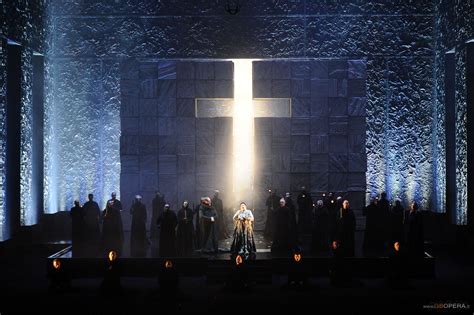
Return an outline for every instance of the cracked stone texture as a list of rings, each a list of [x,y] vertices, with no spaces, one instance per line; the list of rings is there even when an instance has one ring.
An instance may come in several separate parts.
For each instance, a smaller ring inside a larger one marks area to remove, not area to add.
[[[452,2],[441,0],[404,1],[334,1],[328,2],[306,1],[247,1],[237,16],[230,17],[224,10],[220,1],[198,1],[148,0],[137,2],[129,0],[119,2],[83,0],[57,0],[50,3],[53,14],[53,48],[50,53],[52,68],[64,62],[75,63],[81,58],[89,58],[89,63],[113,62],[118,64],[124,57],[157,58],[161,60],[172,58],[234,58],[238,57],[281,58],[301,57],[308,58],[330,57],[338,59],[345,57],[365,63],[367,71],[354,75],[354,69],[358,69],[357,63],[350,62],[344,78],[332,78],[323,59],[312,64],[309,71],[311,83],[311,117],[328,116],[328,97],[346,97],[348,115],[362,117],[365,109],[367,126],[364,149],[361,136],[347,138],[349,153],[367,153],[367,196],[385,190],[395,193],[409,187],[406,198],[419,198],[423,207],[444,212],[445,177],[444,160],[443,57],[445,51],[472,37],[472,19],[469,15],[469,1]],[[89,108],[92,113],[101,107],[101,101],[78,88],[75,79],[68,83],[73,87],[69,90],[59,89],[61,76],[57,76],[49,84],[51,95],[66,102],[83,100],[79,120],[85,120]],[[63,130],[59,124],[46,117],[47,129],[45,155],[50,167],[65,162],[69,146],[60,142],[56,145],[50,144]],[[119,115],[118,107],[127,112],[129,116],[137,115],[140,88],[134,87],[134,77],[121,77],[122,104],[111,112]],[[48,195],[52,186],[73,195],[62,174],[48,168],[47,173],[56,173],[54,181],[46,174],[45,185]],[[271,67],[261,78],[253,77],[258,83],[260,97],[272,97],[273,78]],[[192,94],[185,94],[176,101],[176,115],[192,118]],[[310,153],[315,154],[328,148],[327,137],[310,135]],[[112,154],[100,157],[98,150],[92,149],[89,165],[104,158],[114,171],[119,160],[117,155]],[[288,80],[293,74],[296,80],[308,80],[308,70],[295,65],[289,68],[288,77],[277,79]],[[94,82],[95,70],[90,67],[76,68],[78,80]],[[47,114],[66,112],[61,102],[48,96]],[[178,154],[188,154],[195,150],[193,137],[183,136],[186,144],[177,148]],[[282,96],[291,93],[292,83],[286,82],[275,82]],[[112,120],[110,140],[118,142],[120,123]],[[405,109],[397,107],[399,103],[413,111],[419,119],[410,125]],[[66,204],[66,194],[55,194],[53,205]],[[366,78],[366,98],[360,95],[361,89],[356,80]],[[403,84],[398,83],[405,70],[414,75]],[[403,130],[406,137],[400,140],[387,138]],[[464,222],[465,208],[459,207],[458,223]],[[289,131],[295,130],[300,135],[308,129],[290,125]],[[179,78],[179,70],[177,78],[165,73],[163,78],[179,80],[192,78]],[[79,131],[79,138],[89,139],[88,131]],[[459,93],[456,103],[463,107],[463,93]],[[466,186],[461,169],[457,183]],[[119,83],[119,70],[109,73]],[[294,92],[305,94],[298,81]],[[464,68],[462,59],[458,56],[459,74]],[[288,176],[281,174],[273,178],[291,181]],[[393,160],[404,151],[403,163]],[[462,128],[458,128],[458,138],[462,147]],[[70,167],[81,169],[76,161]],[[301,116],[309,111],[302,106]],[[228,87],[220,87],[225,94]],[[460,165],[465,162],[461,154]],[[73,71],[71,66],[63,71]],[[420,140],[414,135],[419,132]]]
[[[21,152],[20,163],[20,225],[30,225],[38,222],[37,209],[33,209],[31,200],[32,184],[32,163],[31,159],[32,141],[32,68],[32,58],[33,52],[45,53],[48,45],[47,37],[49,30],[47,26],[49,18],[47,14],[50,5],[43,0],[36,1],[3,1],[0,5],[0,36],[4,38],[8,38],[23,45],[21,70],[23,74],[21,84],[22,97],[21,118],[21,141],[20,148]],[[6,40],[2,38],[0,47],[0,174],[0,241],[9,239],[8,230],[4,228],[7,216],[4,202],[5,192],[5,170],[4,166],[5,160],[6,132],[5,120],[6,100]]]
[[[457,195],[455,199],[456,205],[456,224],[467,224],[467,204],[468,200],[467,185],[467,162],[466,115],[467,110],[465,78],[462,78],[466,72],[464,42],[474,36],[473,5],[470,1],[458,1],[454,2],[443,0],[435,0],[435,33],[434,56],[434,80],[435,88],[433,94],[433,115],[434,145],[438,158],[434,160],[435,166],[435,174],[437,203],[445,205],[446,197],[446,170],[445,163],[438,163],[445,160],[445,128],[455,128],[456,176]],[[455,126],[445,126],[445,120],[444,88],[445,82],[445,53],[455,48],[455,90],[456,122]]]

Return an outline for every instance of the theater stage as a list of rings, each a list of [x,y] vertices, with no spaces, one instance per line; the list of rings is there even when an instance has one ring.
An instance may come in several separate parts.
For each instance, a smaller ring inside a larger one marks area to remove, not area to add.
[[[236,262],[231,259],[228,249],[232,240],[228,239],[220,242],[220,252],[215,255],[200,254],[197,250],[192,257],[180,257],[166,258],[172,260],[174,267],[181,276],[189,276],[206,277],[208,282],[215,283],[225,281]],[[88,278],[102,278],[110,264],[107,258],[98,256],[92,257],[75,255],[73,246],[69,245],[47,258],[47,272],[50,277],[54,274],[62,273],[63,279]],[[271,243],[264,239],[261,232],[256,232],[257,258],[245,262],[250,278],[257,283],[271,283],[274,275],[286,275],[294,269],[297,264],[292,256],[273,255],[270,250]],[[158,277],[164,265],[164,259],[156,255],[158,249],[153,244],[148,247],[145,257],[132,257],[126,243],[123,252],[116,262],[117,266],[120,266],[120,276],[127,277]],[[370,255],[363,255],[359,249],[355,257],[345,258],[344,263],[349,266],[354,277],[382,278],[386,276],[393,266],[393,259],[386,253],[374,253]],[[331,268],[334,258],[328,253],[310,253],[306,248],[307,238],[301,239],[302,247],[302,258],[297,267],[299,271],[310,277],[329,277]],[[435,258],[426,251],[424,257],[406,259],[405,264],[410,267],[404,269],[407,276],[415,278],[435,278]],[[361,249],[361,233],[357,233],[356,240],[356,247]],[[53,266],[53,260],[60,260],[60,268],[56,270]]]

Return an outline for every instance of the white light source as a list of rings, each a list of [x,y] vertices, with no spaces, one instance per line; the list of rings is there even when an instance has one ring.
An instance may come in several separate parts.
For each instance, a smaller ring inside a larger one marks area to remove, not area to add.
[[[253,189],[254,169],[254,117],[252,99],[252,59],[233,59],[234,67],[234,102],[233,125],[233,190],[236,198],[240,200],[244,197],[249,198],[249,195]]]

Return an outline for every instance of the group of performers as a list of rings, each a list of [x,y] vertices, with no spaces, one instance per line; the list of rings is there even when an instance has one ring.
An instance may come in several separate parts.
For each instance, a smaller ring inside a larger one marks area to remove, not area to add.
[[[196,207],[190,207],[189,202],[185,200],[177,212],[173,211],[161,193],[157,192],[152,202],[152,214],[149,238],[147,234],[147,211],[141,196],[137,195],[129,211],[132,218],[131,227],[130,247],[132,256],[145,256],[149,245],[158,244],[158,255],[162,257],[191,256],[197,251],[208,254],[215,254],[219,252],[218,241],[229,238],[226,228],[223,203],[217,190],[212,198],[203,196]],[[272,252],[284,254],[300,250],[301,240],[299,236],[306,234],[312,234],[311,247],[312,252],[336,250],[344,256],[355,256],[355,239],[356,219],[348,201],[329,193],[315,203],[310,193],[302,186],[295,205],[289,192],[283,197],[278,195],[276,190],[269,190],[269,195],[266,201],[267,217],[264,234],[265,238],[272,242]],[[101,249],[106,252],[112,249],[120,253],[124,239],[121,213],[122,205],[113,192],[111,198],[107,201],[105,209],[101,212],[99,206],[93,199],[93,195],[89,194],[87,202],[81,207],[77,200],[70,212],[72,219],[72,239],[75,253],[94,254]],[[384,192],[380,198],[373,199],[370,205],[363,209],[367,219],[364,242],[364,250],[379,249],[395,242],[406,243],[411,251],[421,253],[423,248],[423,237],[422,226],[417,204],[413,203],[410,210],[406,215],[399,201],[391,208]],[[233,216],[234,228],[232,244],[229,251],[234,255],[240,255],[245,258],[255,257],[256,251],[254,232],[254,215],[245,203],[241,201],[239,208]]]

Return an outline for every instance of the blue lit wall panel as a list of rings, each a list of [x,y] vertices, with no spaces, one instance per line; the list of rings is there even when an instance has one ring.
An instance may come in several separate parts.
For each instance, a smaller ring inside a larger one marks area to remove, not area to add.
[[[98,97],[98,87],[85,90],[77,84],[81,81],[95,80],[105,74],[104,70],[98,74],[91,65],[104,63],[117,64],[125,57],[140,57],[164,59],[175,58],[231,58],[242,57],[271,58],[332,58],[367,59],[366,138],[348,138],[350,147],[356,150],[365,140],[367,159],[367,196],[386,190],[391,196],[419,200],[425,209],[444,212],[445,195],[443,77],[441,58],[445,55],[443,50],[472,36],[472,24],[469,19],[470,1],[453,2],[449,1],[352,1],[247,1],[237,16],[230,17],[223,8],[213,2],[169,1],[122,1],[118,3],[106,1],[58,1],[52,4],[54,22],[50,66],[59,76],[51,76],[51,101],[48,105],[46,148],[47,167],[45,183],[49,210],[53,212],[69,206],[77,192],[97,188],[78,189],[88,184],[71,184],[62,172],[66,167],[81,170],[76,176],[87,176],[86,182],[92,181],[93,175],[83,175],[84,167],[79,165],[81,161],[65,151],[71,148],[71,144],[59,139],[62,130],[76,134],[65,122],[53,122],[54,117],[70,111],[60,108],[66,102],[75,108],[76,117],[80,122],[87,118],[89,112],[97,113],[102,106],[118,111],[120,101],[112,97]],[[108,194],[105,190],[118,189],[118,175],[113,174],[118,168],[119,156],[112,154],[105,148],[97,149],[98,143],[94,137],[94,146],[86,160],[86,165],[102,165],[95,174],[103,183],[104,173],[110,172],[114,188],[100,190],[104,196]],[[107,135],[118,142],[120,122],[105,119]],[[92,132],[80,129],[77,144],[82,149],[91,138]],[[62,77],[70,72],[78,77],[68,79],[69,91],[61,85]],[[119,84],[119,73],[114,70],[107,74],[111,81]],[[186,114],[186,103],[176,104],[176,111]],[[264,93],[267,85],[263,80],[257,91]],[[462,88],[456,102],[462,108]],[[132,111],[134,107],[132,97],[126,107]],[[84,67],[73,66],[80,60],[85,63]],[[458,208],[461,223],[464,209]],[[460,156],[459,165],[467,162]],[[113,93],[115,88],[103,87]],[[133,141],[126,147],[133,149]],[[463,186],[463,179],[459,178],[458,183]],[[462,58],[458,58],[461,71]],[[451,25],[456,18],[458,25]],[[462,138],[462,129],[458,133]]]
[[[22,91],[21,100],[21,136],[20,177],[21,175],[20,184],[20,219],[21,225],[29,225],[37,223],[36,209],[33,209],[32,194],[32,143],[33,139],[32,130],[32,108],[33,104],[32,99],[32,76],[33,72],[32,65],[32,51],[23,48],[22,53],[22,76],[21,87]]]
[[[437,172],[434,178],[438,189],[437,196],[439,196],[438,204],[445,200],[445,179],[446,170],[444,164],[445,156],[445,145],[444,130],[453,126],[445,126],[444,89],[445,71],[444,67],[445,53],[454,49],[455,57],[455,100],[456,122],[455,128],[456,172],[456,224],[467,224],[467,162],[466,115],[467,111],[466,104],[465,54],[464,41],[474,38],[472,1],[459,1],[435,0],[435,26],[434,65],[433,116],[434,125],[433,130],[433,144],[438,158],[435,162]]]
[[[47,134],[45,150],[47,154],[45,175],[47,184],[45,200],[46,206],[45,212],[53,212],[70,208],[74,199],[85,200],[88,193],[94,193],[96,199],[102,207],[112,191],[119,191],[120,162],[119,157],[120,116],[119,100],[118,63],[99,60],[69,60],[56,62],[52,65],[50,71],[55,80],[52,86],[53,94],[50,106],[46,107]]]
[[[20,191],[21,197],[20,222],[23,226],[37,223],[37,209],[31,209],[31,176],[32,172],[31,149],[32,139],[31,141],[32,103],[31,91],[32,83],[32,64],[31,60],[33,52],[45,53],[47,44],[46,37],[48,26],[47,20],[48,4],[43,0],[36,1],[2,1],[0,5],[0,34],[2,38],[7,38],[16,42],[23,46],[22,61],[21,67],[23,75],[21,84],[22,94],[21,123],[21,163],[20,167],[21,177]],[[7,215],[4,207],[5,181],[5,170],[3,166],[5,161],[5,131],[6,59],[6,40],[2,40],[0,52],[0,152],[0,241],[11,237],[5,233],[4,225]]]
[[[4,40],[0,40],[0,241],[4,240],[9,236],[5,235],[4,226],[6,223],[5,194],[5,179],[6,139],[6,129],[5,131],[6,123],[6,76],[6,43]]]

